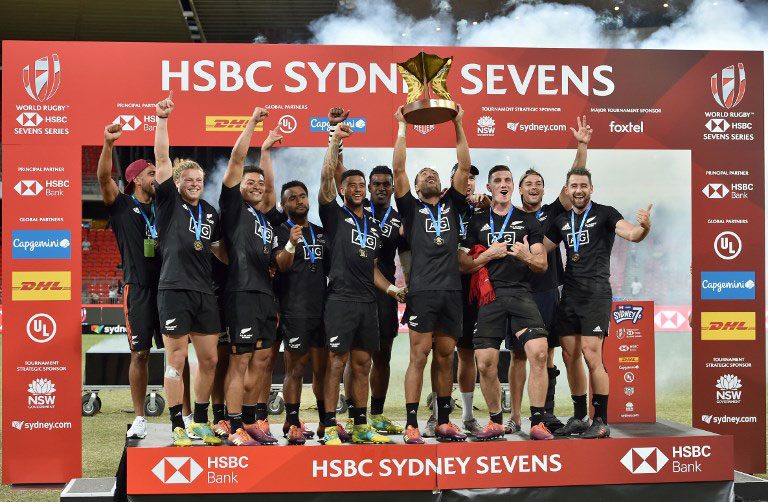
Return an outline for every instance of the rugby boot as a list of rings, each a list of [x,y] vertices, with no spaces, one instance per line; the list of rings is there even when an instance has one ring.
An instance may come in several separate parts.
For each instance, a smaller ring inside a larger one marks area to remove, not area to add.
[[[340,427],[329,427],[325,428],[325,432],[324,436],[320,440],[321,444],[326,445],[332,446],[337,445],[342,445],[342,441],[339,436],[339,431]]]
[[[228,438],[231,432],[230,427],[229,421],[225,420],[221,420],[213,426],[213,430],[216,436],[223,438]]]
[[[192,442],[184,429],[180,427],[176,427],[172,432],[173,444],[174,446],[181,447],[191,446]]]
[[[361,424],[357,425],[354,425],[351,437],[351,442],[356,444],[367,443],[382,444],[391,443],[391,439],[389,437],[379,434],[370,424]]]
[[[610,437],[610,427],[603,422],[602,418],[598,417],[593,419],[592,424],[585,431],[578,435],[578,438],[583,439],[597,439],[606,438]]]
[[[392,434],[399,434],[403,433],[403,427],[395,423],[385,416],[386,415],[380,414],[382,415],[370,415],[371,426],[379,432],[383,433]]]
[[[555,438],[543,422],[541,422],[536,425],[531,427],[529,436],[533,440],[551,440]]]
[[[437,424],[436,419],[432,414],[428,420],[425,428],[423,432],[423,436],[428,438],[435,437],[435,429]]]
[[[228,444],[234,446],[258,446],[260,443],[252,438],[243,428],[239,428],[232,434],[228,435],[227,440]]]
[[[481,441],[490,441],[498,439],[503,438],[505,433],[505,429],[503,425],[492,421],[489,421],[484,428],[474,434],[476,440]]]
[[[463,425],[464,431],[467,435],[471,436],[475,436],[483,430],[483,429],[475,418],[471,418],[473,419],[463,421]]]
[[[306,440],[301,428],[291,424],[286,436],[288,440],[288,445],[301,445],[305,444]]]
[[[424,444],[425,442],[420,433],[418,428],[411,426],[407,426],[404,434],[403,439],[405,444]]]
[[[570,417],[564,426],[558,429],[555,433],[555,435],[560,436],[569,436],[576,435],[580,434],[585,431],[589,428],[589,424],[588,420],[583,420],[579,418],[575,417]]]
[[[263,445],[268,445],[277,444],[277,439],[272,436],[272,435],[265,432],[264,429],[263,421],[258,421],[252,424],[244,424],[243,428],[252,438],[258,442]]]
[[[212,445],[218,445],[221,443],[221,439],[217,437],[211,428],[210,423],[201,423],[191,422],[187,427],[187,432],[198,436],[205,444]]]
[[[305,439],[311,439],[315,436],[315,432],[307,428],[304,422],[300,420],[300,429]],[[284,422],[283,427],[283,436],[286,437],[288,436],[291,424],[287,422]]]
[[[462,433],[457,426],[450,422],[439,425],[435,428],[435,435],[438,441],[445,442],[458,442],[465,441],[467,438],[466,434]]]

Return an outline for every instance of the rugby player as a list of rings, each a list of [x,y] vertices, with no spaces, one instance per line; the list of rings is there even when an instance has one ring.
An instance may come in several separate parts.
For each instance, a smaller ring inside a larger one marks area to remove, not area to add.
[[[610,255],[616,235],[632,242],[641,242],[648,234],[651,227],[650,213],[652,206],[636,211],[637,224],[630,223],[613,207],[596,203],[591,200],[593,189],[590,171],[583,167],[574,167],[567,173],[566,187],[573,209],[557,216],[547,231],[543,244],[550,253],[561,241],[566,243],[567,262],[564,277],[563,295],[556,314],[555,331],[559,336],[575,411],[564,427],[556,431],[557,435],[566,436],[576,435],[586,439],[610,437],[610,429],[607,422],[607,408],[609,388],[609,378],[603,363],[602,354],[604,339],[608,334],[612,304],[612,292],[610,282]],[[589,369],[594,415],[590,426],[587,406],[587,381],[582,362],[582,356]]]

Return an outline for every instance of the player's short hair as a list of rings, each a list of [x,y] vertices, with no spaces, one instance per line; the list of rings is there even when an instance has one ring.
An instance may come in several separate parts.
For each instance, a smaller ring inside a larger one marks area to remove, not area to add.
[[[381,174],[390,176],[391,179],[394,180],[393,171],[387,166],[383,165],[379,165],[374,167],[371,171],[369,175],[369,183],[371,182],[374,175]]]
[[[355,169],[349,169],[351,170],[347,170],[342,174],[341,179],[341,183],[343,184],[346,179],[352,176],[359,176],[365,179],[364,173],[362,171]]]
[[[263,169],[257,166],[253,165],[245,165],[243,171],[243,176],[250,173],[255,173],[259,174],[264,178],[265,178],[265,174]]]
[[[281,190],[281,200],[285,200],[285,193],[288,189],[296,187],[301,187],[308,196],[308,191],[306,186],[303,182],[296,180],[292,180],[282,185]]]
[[[435,171],[437,173],[436,169],[435,169],[431,167],[424,167],[417,173],[414,179],[414,187],[415,187],[418,181],[418,179],[422,172],[428,169]],[[438,175],[439,177],[439,172]]]
[[[574,175],[587,176],[589,180],[590,186],[592,183],[591,172],[585,167],[573,167],[567,172],[566,181],[566,185],[568,184],[570,177]]]
[[[519,187],[522,187],[523,181],[524,183],[525,178],[531,175],[539,176],[540,177],[542,181],[542,185],[544,185],[544,179],[542,175],[537,171],[533,168],[529,168],[524,174],[521,178],[519,182]]]
[[[489,183],[491,179],[493,174],[500,171],[508,171],[511,175],[511,171],[509,167],[505,165],[496,165],[490,169],[488,175],[488,181]]]
[[[172,175],[174,182],[178,181],[180,177],[182,172],[189,169],[195,169],[201,171],[204,175],[205,173],[202,167],[196,162],[194,160],[182,158],[177,158],[173,160],[172,171]]]

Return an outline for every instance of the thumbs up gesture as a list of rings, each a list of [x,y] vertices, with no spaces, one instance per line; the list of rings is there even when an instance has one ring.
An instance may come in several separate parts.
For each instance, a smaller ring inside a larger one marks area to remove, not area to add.
[[[636,216],[638,224],[644,228],[644,229],[649,230],[651,226],[650,214],[653,206],[653,204],[649,204],[646,209],[639,209]]]

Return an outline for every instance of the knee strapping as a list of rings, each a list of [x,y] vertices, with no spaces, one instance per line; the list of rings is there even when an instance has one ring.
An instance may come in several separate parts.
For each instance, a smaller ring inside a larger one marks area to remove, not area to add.
[[[181,376],[180,372],[176,370],[173,366],[169,365],[167,365],[165,370],[164,377],[173,380],[180,380]]]

